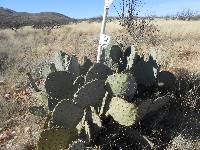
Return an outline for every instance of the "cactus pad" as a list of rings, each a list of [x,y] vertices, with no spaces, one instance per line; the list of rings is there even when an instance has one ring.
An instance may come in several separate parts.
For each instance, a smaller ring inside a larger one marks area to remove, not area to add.
[[[53,111],[52,120],[52,122],[50,124],[54,126],[57,126],[70,129],[71,128],[75,128],[78,124],[82,117],[84,112],[85,111],[78,106],[72,102],[68,100],[64,100],[60,102],[59,102]]]
[[[48,97],[48,107],[50,111],[54,111],[53,110],[58,103],[58,102],[62,101],[56,98],[50,97]]]
[[[71,56],[69,62],[68,60],[68,64],[66,64],[66,66],[65,70],[70,73],[72,74],[73,80],[73,81],[79,76],[80,72],[80,66],[76,57],[75,56]]]
[[[164,90],[174,90],[176,85],[176,77],[171,73],[167,71],[162,71],[158,73],[158,80],[157,78],[158,82],[158,86]]]
[[[106,89],[109,93],[111,95],[122,97],[130,98],[134,98],[133,97],[137,89],[137,85],[135,79],[132,74],[128,74],[129,73],[125,74],[114,74],[108,77],[106,81]]]
[[[77,77],[73,84],[74,90],[75,91],[79,90],[77,89],[84,85],[85,80],[84,76],[80,76],[78,77]]]
[[[56,51],[53,59],[53,63],[55,64],[55,69],[56,67],[57,71],[65,71],[66,70],[66,66],[69,64],[70,56],[65,53],[66,52],[59,51],[57,53]]]
[[[120,48],[118,43],[116,41],[112,41],[111,39],[111,41],[107,47],[104,51],[105,51],[105,57],[106,65],[109,65],[110,61],[115,62],[117,62],[122,58],[123,54],[121,48]]]
[[[155,100],[149,99],[141,103],[138,107],[139,118],[142,118],[147,114],[151,112],[157,111],[158,110],[170,102],[171,97],[169,96],[161,96],[163,97],[159,97],[156,99]]]
[[[133,68],[139,56],[137,53],[137,49],[133,46],[131,46],[127,48],[124,53],[125,56],[124,56],[126,59],[126,65],[127,63],[126,68],[128,70],[134,69]]]
[[[107,112],[109,108],[109,104],[111,100],[111,97],[108,92],[106,92],[102,102],[101,108],[99,114],[100,116],[104,116],[106,112]]]
[[[124,68],[122,60],[123,60],[123,54],[122,50],[119,45],[120,44],[115,41],[111,41],[108,46],[109,47],[105,48],[104,53],[105,51],[105,65],[106,65],[112,69],[113,71],[117,72],[123,70]]]
[[[113,97],[110,103],[108,112],[106,113],[112,116],[114,120],[120,124],[120,125],[127,126],[131,126],[136,122],[138,117],[137,114],[138,116],[137,107],[136,108],[135,104],[129,103],[123,99],[122,99],[118,97]]]
[[[104,96],[106,92],[106,91],[104,87],[105,82],[102,80],[95,80],[93,81],[88,83],[83,86],[79,89],[77,93],[75,93],[74,98],[74,102],[78,104],[77,105],[81,106],[79,107],[85,108],[89,106],[100,106],[102,102]]]
[[[136,63],[135,67],[134,68],[134,74],[136,78],[137,83],[145,86],[151,86],[155,85],[158,71],[158,66],[155,60],[154,61],[152,57],[150,57],[148,61],[145,61],[142,59]]]
[[[53,72],[49,74],[45,82],[45,87],[48,94],[51,97],[59,99],[59,100],[64,99],[70,98],[73,92],[73,83],[71,74],[64,71],[59,71],[57,72]]]
[[[80,66],[80,74],[82,75],[86,75],[86,74],[90,68],[91,66],[92,68],[93,64],[90,59],[88,59],[85,55],[83,65]]]
[[[39,140],[37,146],[37,150],[56,150],[65,149],[69,147],[69,143],[70,145],[74,139],[75,140],[77,133],[76,129],[47,129],[42,132]]]
[[[92,67],[91,67],[86,75],[86,83],[96,79],[105,80],[106,80],[108,76],[112,74],[112,70],[110,68],[103,64],[99,63],[96,64]]]
[[[110,58],[113,60],[111,61],[117,62],[122,58],[123,54],[121,48],[117,45],[113,45],[111,48],[110,53]]]
[[[66,150],[86,150],[85,141],[79,140],[75,140],[77,141],[73,141],[72,145],[71,143],[68,149]]]

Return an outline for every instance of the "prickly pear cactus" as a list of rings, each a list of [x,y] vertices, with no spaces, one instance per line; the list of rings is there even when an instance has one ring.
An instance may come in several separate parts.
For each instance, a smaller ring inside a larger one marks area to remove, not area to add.
[[[62,128],[56,129],[57,128],[53,129],[49,129],[45,130],[41,133],[40,138],[37,145],[37,150],[54,150],[67,149],[72,142],[72,141],[76,139],[77,135],[77,130],[75,129],[60,129]]]
[[[140,104],[138,106],[138,115],[140,119],[144,117],[146,115],[151,112],[154,112],[158,110],[169,103],[172,98],[172,97],[166,95],[166,96],[159,97],[155,99],[149,99],[145,101],[144,101]]]
[[[81,87],[77,92],[78,93],[75,93],[73,101],[79,106],[82,108],[85,108],[89,106],[95,106],[99,107],[101,105],[102,101],[103,98],[106,92],[105,88],[104,87],[105,81],[101,80],[95,80],[93,81],[88,83]]]
[[[111,95],[115,96],[124,97],[130,99],[132,99],[133,98],[135,93],[136,93],[137,88],[137,84],[135,80],[135,79],[132,74],[126,73],[127,74],[123,73],[125,74],[120,73],[122,74],[114,74],[108,77],[106,81],[106,89],[109,93]]]
[[[156,84],[156,80],[158,71],[158,66],[156,62],[153,58],[153,57],[150,56],[148,61],[145,61],[144,58],[140,59],[136,64],[134,67],[134,76],[136,77],[137,83],[148,87],[148,86],[152,86]]]
[[[170,89],[171,85],[173,85],[174,79],[171,75],[169,75],[170,81],[165,80],[167,75],[163,71],[158,74],[159,70],[159,67],[156,62],[156,59],[153,53],[150,54],[149,60],[145,61],[144,58],[137,55],[137,49],[132,46],[123,52],[118,44],[110,44],[103,52],[105,59],[105,64],[96,63],[94,66],[91,61],[85,57],[85,61],[81,67],[78,63],[76,56],[70,56],[63,52],[57,52],[55,56],[53,64],[47,69],[49,73],[45,82],[45,86],[47,94],[46,98],[40,88],[37,88],[35,83],[34,89],[37,91],[38,106],[31,107],[29,111],[35,115],[47,118],[45,129],[49,128],[42,133],[38,145],[38,149],[46,149],[50,150],[65,149],[86,149],[85,145],[92,147],[93,142],[99,138],[96,137],[105,133],[103,132],[107,132],[105,137],[110,137],[117,132],[119,132],[122,125],[124,130],[131,129],[127,132],[123,132],[126,134],[124,137],[131,135],[129,140],[135,144],[133,140],[137,135],[132,136],[132,125],[145,118],[146,115],[150,113],[158,110],[169,103],[170,99],[168,96],[165,96],[154,99],[152,99],[155,93],[146,96],[145,99],[140,97],[140,87],[148,89],[152,86],[158,88],[165,88]],[[110,143],[108,143],[106,138],[100,137],[109,146],[104,149],[109,149]],[[140,145],[146,145],[142,143],[138,140]],[[114,122],[109,122],[113,118]],[[165,93],[159,92],[163,95]],[[82,139],[82,141],[76,139]]]
[[[111,41],[107,47],[108,48],[104,49],[105,55],[105,61],[108,66],[110,61],[111,60],[115,62],[117,62],[123,57],[123,53],[122,50],[119,46],[119,45],[120,44],[115,41]]]
[[[102,127],[102,122],[99,116],[99,115],[94,107],[91,106],[85,109],[85,121],[88,121],[90,125],[91,124],[96,125],[96,126],[101,127]]]
[[[108,76],[112,74],[112,70],[110,68],[103,64],[99,63],[96,64],[92,67],[90,68],[86,75],[85,81],[86,83],[96,79],[102,80],[106,80]]]
[[[69,148],[66,150],[86,150],[85,141],[79,139],[75,141],[74,140],[72,144],[70,144]]]
[[[50,97],[55,98],[59,100],[71,98],[73,93],[73,78],[71,74],[67,72],[63,71],[56,71],[58,72],[53,72],[49,74],[45,82],[45,85],[46,91]]]
[[[120,45],[113,45],[110,50],[110,52],[109,56],[112,60],[114,62],[118,62],[121,58],[122,60],[123,55],[122,50],[119,46]]]
[[[66,52],[58,51],[60,52],[56,52],[53,60],[53,64],[55,64],[55,67],[57,71],[66,71],[70,73],[71,73],[71,74],[73,78],[74,81],[79,75],[80,73],[80,66],[76,57],[77,56],[72,55],[74,56],[70,56],[65,53]]]
[[[128,127],[126,126],[132,126],[137,121],[138,117],[138,110],[136,105],[132,103],[128,103],[127,101],[121,98],[117,97],[113,97],[110,103],[108,113],[107,111],[107,115],[111,115],[113,119],[121,125]]]
[[[80,76],[78,77],[77,77],[73,84],[74,93],[75,92],[77,92],[79,88],[83,86],[85,82],[85,77],[84,76]]]
[[[100,131],[102,127],[102,122],[99,115],[98,114],[94,107],[89,107],[84,110],[84,115],[81,121],[76,128],[78,129],[80,137],[84,140],[87,144],[91,142],[91,140],[93,137],[95,133]]]
[[[85,59],[83,61],[83,65],[80,66],[80,75],[86,75],[86,74],[91,67],[93,66],[93,64],[90,59],[89,60],[86,56],[82,59]]]
[[[72,56],[71,56],[68,62],[68,64],[66,64],[66,66],[65,70],[73,75],[72,76],[73,81],[79,76],[80,72],[80,66],[76,57],[74,55]]]
[[[105,53],[105,65],[106,65],[111,68],[114,72],[121,72],[119,71],[123,70],[124,67],[122,66],[124,66],[123,61],[123,52],[119,45],[119,43],[112,41],[110,43],[104,51]]]
[[[126,70],[132,70],[133,69],[135,64],[137,61],[139,56],[136,47],[135,49],[135,45],[134,47],[133,45],[129,47],[125,50],[124,54],[126,67]]]
[[[70,60],[70,56],[66,54],[66,53],[62,51],[57,51],[59,52],[55,52],[53,60],[53,64],[54,63],[57,70],[60,71],[65,71],[67,66],[68,65]]]
[[[56,106],[61,100],[53,97],[51,97],[49,95],[48,100],[48,107],[50,111],[53,111]]]
[[[167,71],[162,71],[158,73],[158,79],[157,77],[158,87],[159,87],[163,90],[167,90],[165,91],[171,90],[175,90],[176,82],[176,77],[171,73]]]
[[[68,100],[64,100],[60,102],[59,102],[53,111],[52,118],[51,123],[50,121],[50,126],[55,126],[62,127],[66,129],[71,129],[76,127],[80,121],[83,115],[84,111],[85,110],[79,107],[79,106]]]
[[[109,104],[111,100],[111,97],[108,92],[106,92],[102,102],[101,108],[99,114],[100,116],[104,116],[108,110],[109,108]]]

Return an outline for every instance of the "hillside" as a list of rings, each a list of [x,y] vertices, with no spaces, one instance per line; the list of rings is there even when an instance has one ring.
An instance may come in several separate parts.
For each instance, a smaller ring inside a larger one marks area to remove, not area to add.
[[[76,19],[71,18],[67,16],[58,13],[52,12],[46,12],[36,13],[18,12],[14,11],[6,8],[0,7],[0,28],[11,28],[16,29],[23,26],[33,26],[37,28],[50,27],[57,25],[61,25],[68,24],[71,22],[76,22]]]

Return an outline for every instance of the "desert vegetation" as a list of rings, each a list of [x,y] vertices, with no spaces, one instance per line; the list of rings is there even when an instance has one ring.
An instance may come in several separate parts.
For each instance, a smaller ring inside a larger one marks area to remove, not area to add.
[[[112,149],[166,149],[170,150],[179,149],[200,149],[200,114],[199,110],[200,106],[200,79],[199,58],[200,22],[187,17],[195,17],[191,11],[186,11],[177,14],[177,19],[137,17],[136,9],[138,0],[134,1],[128,1],[122,0],[118,19],[110,17],[106,29],[106,33],[111,36],[111,41],[102,53],[103,63],[96,63],[96,56],[99,43],[100,23],[101,17],[78,20],[74,20],[59,14],[51,13],[30,14],[18,13],[8,9],[2,9],[3,15],[7,14],[1,23],[0,38],[0,78],[0,147],[5,150],[22,149],[54,150],[59,149],[101,149],[105,150]],[[20,20],[12,22],[12,18]]]
[[[96,61],[96,52],[99,38],[100,24],[95,22],[90,23],[86,22],[82,22],[77,24],[64,25],[57,29],[46,30],[38,29],[34,29],[29,26],[24,27],[16,31],[9,29],[2,29],[0,32],[1,70],[1,99],[0,103],[1,109],[1,129],[0,144],[2,149],[33,149],[39,138],[39,134],[42,130],[45,124],[45,119],[40,117],[35,116],[30,113],[29,108],[35,105],[34,91],[30,87],[30,82],[27,76],[27,72],[31,73],[36,81],[41,82],[37,73],[37,68],[46,64],[51,57],[53,53],[61,51],[65,52],[70,55],[76,55],[80,64],[82,63],[85,55],[94,62]],[[182,81],[186,81],[184,87],[188,87],[181,98],[181,104],[173,102],[174,106],[169,109],[173,109],[169,112],[177,115],[176,119],[172,121],[177,128],[171,132],[172,140],[169,142],[168,149],[193,149],[198,149],[199,143],[198,134],[199,126],[199,80],[199,67],[200,63],[199,56],[199,47],[200,33],[199,31],[200,21],[184,21],[155,19],[153,23],[159,31],[154,37],[158,42],[156,45],[151,43],[137,43],[138,52],[147,58],[151,48],[155,49],[157,54],[157,60],[161,67],[161,70],[169,71]],[[134,41],[127,31],[122,27],[118,21],[113,21],[108,23],[107,30],[114,39],[122,43],[124,48],[128,45],[133,45]],[[187,135],[189,131],[192,135]]]

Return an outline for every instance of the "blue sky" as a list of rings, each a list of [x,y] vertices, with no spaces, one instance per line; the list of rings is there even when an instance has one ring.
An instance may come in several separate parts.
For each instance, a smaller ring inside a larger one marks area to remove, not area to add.
[[[0,0],[0,6],[12,9],[16,11],[31,12],[45,12],[43,11],[58,12],[64,14],[71,17],[80,18],[86,18],[94,16],[98,16],[102,15],[103,7],[104,0]],[[196,11],[200,11],[200,0],[142,0],[143,4],[141,8],[141,15],[147,14],[154,15],[163,15],[174,14],[178,11],[185,9],[191,8],[191,9]],[[117,15],[117,14],[113,6],[111,8],[110,15]],[[118,9],[118,5],[120,1],[121,0],[114,0],[114,4]]]

